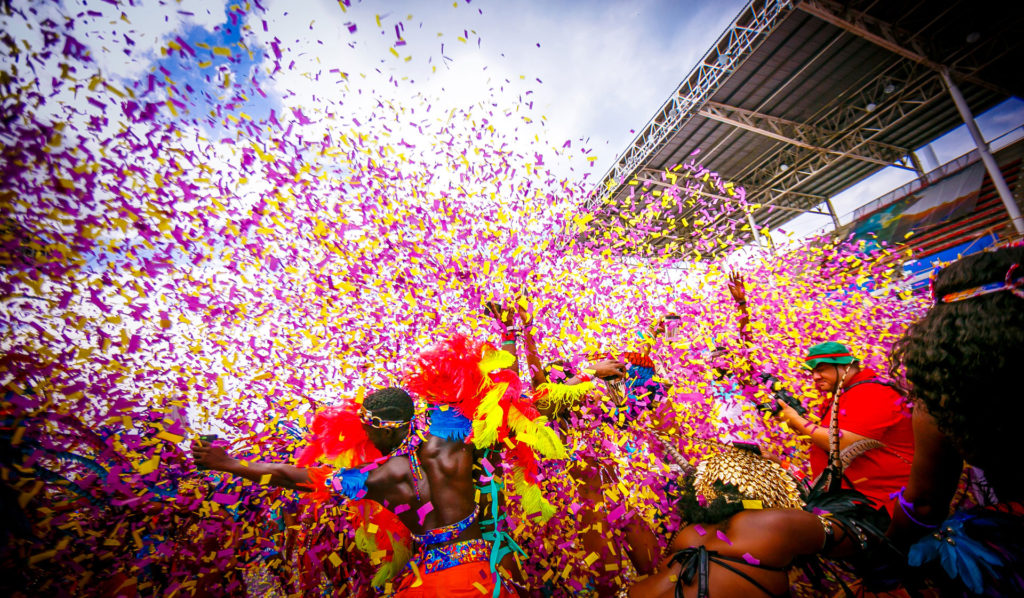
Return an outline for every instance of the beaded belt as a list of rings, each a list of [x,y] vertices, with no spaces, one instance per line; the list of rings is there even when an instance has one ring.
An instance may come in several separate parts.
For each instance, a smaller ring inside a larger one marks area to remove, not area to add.
[[[490,560],[492,544],[482,539],[475,539],[454,544],[421,550],[413,559],[419,569],[421,575],[426,575],[464,564]]]
[[[442,544],[453,541],[474,523],[480,508],[476,507],[468,516],[458,522],[430,530],[421,535],[412,534],[414,541],[424,546],[428,546],[438,544]]]

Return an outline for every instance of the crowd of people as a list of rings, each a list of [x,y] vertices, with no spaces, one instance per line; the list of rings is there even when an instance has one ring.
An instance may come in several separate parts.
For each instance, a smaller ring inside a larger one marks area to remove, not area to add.
[[[526,300],[487,306],[501,335],[500,347],[462,337],[446,339],[415,358],[393,388],[371,389],[315,415],[296,465],[235,459],[217,442],[193,443],[195,465],[305,494],[319,508],[342,508],[354,518],[362,560],[345,554],[345,568],[381,565],[371,590],[404,598],[438,596],[734,596],[883,592],[1017,595],[1024,590],[1021,490],[1015,464],[1015,426],[1021,419],[1015,370],[1024,354],[1024,248],[1018,245],[968,256],[936,272],[932,282],[933,306],[895,344],[887,377],[869,368],[839,338],[811,344],[801,358],[824,403],[811,413],[774,379],[734,360],[719,365],[723,411],[695,416],[719,419],[719,436],[698,439],[682,433],[685,398],[671,392],[672,369],[659,362],[658,343],[681,333],[669,313],[638,336],[646,340],[645,351],[595,353],[588,362],[544,361],[532,336],[536,328]],[[779,426],[810,444],[810,478],[799,479],[791,462],[761,449],[758,426]],[[739,312],[742,342],[758,343],[750,324],[742,278],[733,277],[729,286]],[[750,435],[732,433],[745,417]]]

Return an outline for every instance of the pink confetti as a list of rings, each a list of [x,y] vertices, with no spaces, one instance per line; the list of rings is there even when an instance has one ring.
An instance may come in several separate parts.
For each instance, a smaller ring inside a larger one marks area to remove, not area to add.
[[[423,505],[416,511],[420,525],[424,524],[425,517],[432,511],[433,511],[433,507],[432,503],[428,502]]]

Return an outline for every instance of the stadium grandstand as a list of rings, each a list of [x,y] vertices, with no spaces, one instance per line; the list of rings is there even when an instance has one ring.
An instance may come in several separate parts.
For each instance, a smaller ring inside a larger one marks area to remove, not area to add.
[[[836,237],[851,237],[872,242],[899,243],[904,249],[906,283],[912,288],[926,287],[929,276],[936,265],[1016,237],[1016,232],[991,177],[984,168],[977,150],[972,151],[935,169],[897,189],[857,209],[851,222],[836,230]],[[1024,179],[1020,178],[1024,157],[1024,140],[1018,139],[993,153],[1003,178],[1018,203],[1024,195]]]
[[[988,1],[828,0],[752,0],[610,167],[587,202],[598,226],[622,225],[677,185],[679,167],[699,150],[699,164],[746,190],[744,202],[731,193],[699,191],[720,205],[719,217],[735,222],[743,243],[768,247],[771,232],[805,213],[830,215],[836,235],[855,235],[910,244],[918,264],[930,263],[927,258],[994,240],[1024,235],[1024,221],[1020,214],[1020,143],[992,153],[975,124],[975,116],[1013,97],[1024,97],[1024,77],[1018,76],[1024,60],[1024,4]],[[858,210],[850,224],[842,225],[831,198],[889,166],[910,171],[916,180]],[[916,153],[943,134],[966,124],[976,148],[964,157],[927,172]],[[695,205],[658,222],[647,244],[656,250],[692,237]],[[958,182],[976,189],[956,196],[950,209],[932,209],[918,219],[909,217],[954,192]],[[881,218],[900,216],[886,227],[871,229]]]

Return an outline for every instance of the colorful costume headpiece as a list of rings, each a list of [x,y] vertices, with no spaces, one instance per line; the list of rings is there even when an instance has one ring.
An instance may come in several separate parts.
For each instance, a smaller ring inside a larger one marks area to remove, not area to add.
[[[547,419],[539,414],[530,397],[522,395],[522,384],[517,374],[508,369],[515,361],[515,357],[484,342],[472,341],[461,334],[433,346],[419,355],[413,364],[413,370],[406,378],[404,388],[424,400],[431,408],[452,410],[468,420],[471,427],[467,440],[479,448],[506,448],[517,490],[523,498],[523,506],[526,513],[539,512],[544,519],[554,514],[554,508],[539,494],[537,455],[548,458],[566,458],[565,449],[555,432],[546,426]],[[446,431],[452,426],[446,421]]]
[[[301,451],[296,464],[301,467],[308,466],[319,460],[336,468],[351,468],[371,462],[382,457],[381,452],[375,447],[366,434],[360,414],[362,406],[352,399],[338,405],[325,408],[316,414],[311,425],[311,434],[308,438],[308,445]]]
[[[711,501],[719,495],[714,488],[714,482],[718,481],[737,486],[742,495],[761,502],[764,508],[802,508],[803,504],[796,481],[777,463],[748,451],[720,444],[718,452],[697,466],[694,488],[696,492]]]
[[[957,302],[992,293],[1007,291],[1020,298],[1024,298],[1024,268],[1019,264],[1012,264],[1008,270],[1003,281],[994,282],[960,291],[945,294],[941,297],[936,297],[933,289],[932,294],[936,304]]]

